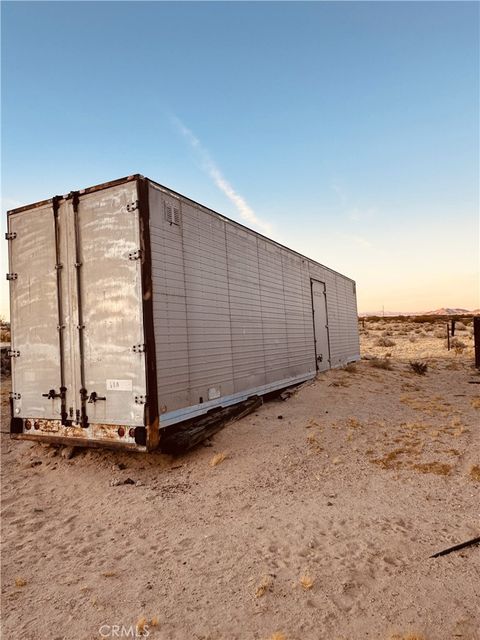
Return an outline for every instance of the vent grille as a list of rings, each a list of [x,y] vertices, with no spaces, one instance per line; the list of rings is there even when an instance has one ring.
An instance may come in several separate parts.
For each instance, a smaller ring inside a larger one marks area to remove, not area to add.
[[[172,204],[165,203],[165,218],[167,222],[171,225],[175,225],[180,226],[180,209],[176,206]]]

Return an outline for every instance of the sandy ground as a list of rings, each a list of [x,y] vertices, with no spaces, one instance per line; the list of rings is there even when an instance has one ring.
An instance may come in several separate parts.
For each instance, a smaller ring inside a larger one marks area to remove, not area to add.
[[[330,371],[286,401],[270,401],[257,412],[217,434],[210,443],[176,460],[160,454],[130,455],[100,450],[83,450],[66,460],[57,448],[8,440],[8,411],[2,420],[2,586],[3,638],[27,640],[88,639],[132,637],[136,626],[153,640],[328,639],[340,640],[410,638],[433,640],[480,638],[478,610],[480,547],[473,547],[432,560],[430,554],[480,534],[478,519],[480,467],[479,445],[480,385],[467,383],[480,378],[472,367],[472,342],[468,327],[460,336],[467,348],[446,352],[443,340],[421,326],[370,321],[362,335],[362,353],[382,357],[391,352],[391,370],[378,368],[379,361],[363,360],[349,370]],[[414,357],[428,361],[428,371],[423,377],[412,372],[407,362]],[[137,484],[111,486],[112,480],[130,478]],[[389,337],[396,345],[374,346],[379,338]],[[211,467],[213,456],[223,453],[227,457]],[[6,401],[9,379],[5,379],[2,398]]]

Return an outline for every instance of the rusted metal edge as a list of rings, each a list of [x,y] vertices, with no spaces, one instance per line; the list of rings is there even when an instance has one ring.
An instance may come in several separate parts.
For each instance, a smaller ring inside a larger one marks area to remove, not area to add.
[[[81,425],[84,429],[88,427],[88,419],[86,403],[88,394],[86,388],[85,365],[85,354],[83,328],[83,311],[82,280],[81,267],[82,263],[80,230],[79,221],[79,207],[80,195],[78,191],[73,191],[65,198],[70,201],[71,199],[74,219],[75,266],[76,295],[77,299],[77,319],[80,368],[80,379],[81,387],[79,391],[81,404]]]
[[[61,417],[62,425],[66,425],[67,421],[66,400],[65,373],[64,356],[65,351],[64,346],[64,335],[62,330],[63,320],[63,310],[60,255],[60,233],[58,221],[59,205],[59,197],[57,196],[52,199],[52,205],[54,224],[55,250],[56,270],[57,311],[58,327],[60,378]]]
[[[76,191],[79,195],[83,195],[110,188],[128,182],[130,182],[142,177],[139,173],[134,175],[126,176],[119,179],[106,182]],[[52,204],[56,197],[59,201],[68,199],[69,193],[61,196],[55,196],[51,198],[18,207],[7,211],[7,215],[18,213],[28,210],[40,208],[49,204]]]
[[[147,401],[145,405],[144,421],[147,430],[146,443],[148,450],[154,449],[158,446],[160,437],[159,428],[158,391],[154,326],[153,295],[150,226],[149,187],[147,179],[140,176],[137,179],[137,194],[139,205],[141,272],[143,324],[145,348],[146,386]]]
[[[29,440],[38,441],[44,443],[92,448],[105,448],[119,450],[124,450],[139,451],[143,452],[147,451],[147,447],[135,443],[117,442],[106,440],[93,440],[89,439],[58,436],[41,435],[25,433],[11,433],[11,438],[19,440]]]

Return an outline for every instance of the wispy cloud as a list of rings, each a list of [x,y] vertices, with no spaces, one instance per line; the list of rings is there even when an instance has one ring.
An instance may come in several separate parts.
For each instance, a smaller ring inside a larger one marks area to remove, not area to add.
[[[270,224],[260,219],[255,212],[247,202],[232,186],[224,176],[219,168],[210,155],[206,148],[202,145],[200,141],[189,128],[185,126],[181,120],[176,116],[172,116],[172,121],[177,129],[196,153],[201,163],[202,167],[210,177],[219,190],[234,204],[242,220],[247,223],[268,234],[272,234],[272,228]]]
[[[353,204],[346,191],[338,182],[333,182],[330,187],[336,194],[344,211],[344,215],[350,220],[354,222],[361,222],[369,220],[375,216],[377,212],[376,207],[361,208]]]

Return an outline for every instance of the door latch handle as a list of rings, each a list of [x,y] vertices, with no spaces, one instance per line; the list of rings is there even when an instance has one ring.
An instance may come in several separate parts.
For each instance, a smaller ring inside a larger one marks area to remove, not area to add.
[[[88,402],[89,403],[94,403],[97,401],[105,401],[106,399],[106,397],[98,396],[99,395],[95,392],[92,392],[89,397]]]
[[[55,389],[50,389],[48,393],[46,393],[42,394],[42,397],[45,397],[49,399],[59,398],[62,397],[62,393],[57,393],[56,394]]]
[[[322,362],[323,360],[323,354],[321,354],[317,356],[317,361]]]

